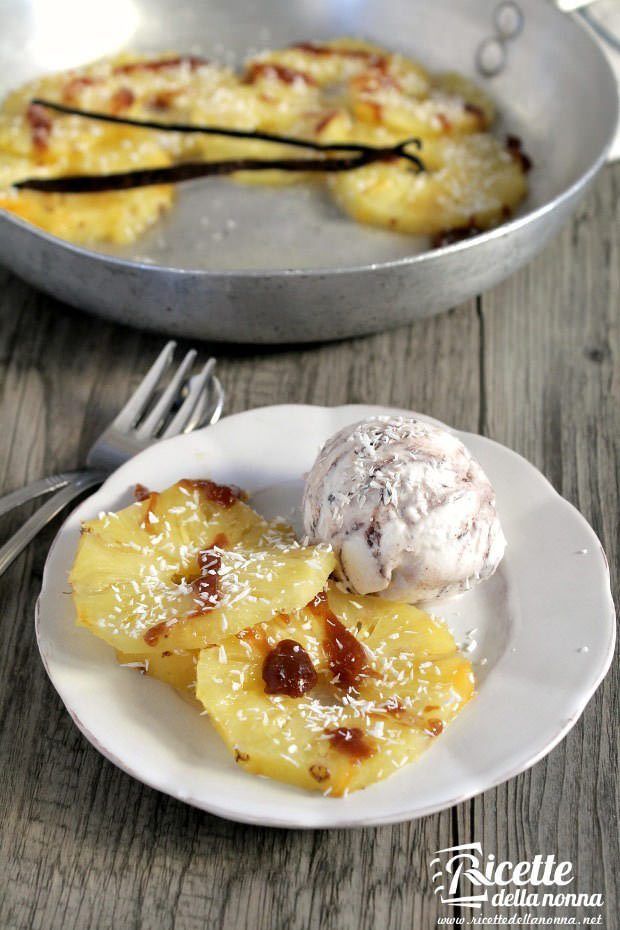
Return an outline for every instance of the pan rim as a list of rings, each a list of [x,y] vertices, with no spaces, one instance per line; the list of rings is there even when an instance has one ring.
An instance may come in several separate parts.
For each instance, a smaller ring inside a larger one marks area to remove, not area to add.
[[[221,269],[182,268],[111,255],[83,246],[77,245],[45,231],[0,207],[0,221],[9,225],[15,225],[26,233],[80,259],[105,265],[120,272],[131,273],[147,271],[153,276],[172,275],[185,279],[194,277],[205,281],[258,280],[269,278],[293,279],[322,278],[375,273],[410,267],[436,260],[445,256],[467,251],[476,246],[486,244],[520,230],[570,200],[590,182],[607,161],[620,121],[620,87],[616,93],[617,82],[610,63],[589,29],[579,19],[569,17],[574,26],[591,45],[598,56],[615,103],[613,117],[610,121],[607,136],[599,153],[578,178],[553,198],[537,207],[498,226],[461,241],[415,254],[389,260],[340,267],[324,266],[305,268]],[[558,15],[567,16],[557,11]]]

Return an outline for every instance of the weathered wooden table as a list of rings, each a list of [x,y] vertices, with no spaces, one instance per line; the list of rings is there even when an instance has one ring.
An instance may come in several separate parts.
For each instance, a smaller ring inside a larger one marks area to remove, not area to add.
[[[1,746],[0,927],[4,930],[129,930],[133,928],[268,930],[314,928],[348,930],[430,930],[447,911],[432,894],[428,857],[438,847],[477,840],[500,859],[523,860],[549,853],[574,862],[576,890],[605,894],[604,925],[610,930],[620,927],[617,769],[620,683],[617,663],[571,734],[545,759],[525,774],[461,806],[416,822],[376,829],[329,832],[292,832],[235,825],[192,809],[133,781],[101,757],[78,732],[46,678],[34,643],[33,612],[46,553],[55,529],[51,528],[0,579]],[[489,435],[525,455],[585,514],[603,540],[617,584],[620,447],[620,166],[605,169],[577,216],[538,260],[495,290],[443,316],[385,334],[337,344],[266,351],[213,347],[227,394],[227,412],[282,402],[391,404],[426,412],[455,426]],[[85,449],[142,376],[163,338],[109,325],[71,311],[0,270],[0,481],[6,491],[47,473],[80,465]],[[24,513],[6,517],[0,531],[10,533]]]

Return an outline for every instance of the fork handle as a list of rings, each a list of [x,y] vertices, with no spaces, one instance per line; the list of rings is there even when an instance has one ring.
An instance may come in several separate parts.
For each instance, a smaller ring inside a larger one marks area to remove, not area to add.
[[[6,570],[13,561],[46,525],[72,501],[88,488],[103,482],[106,476],[104,472],[86,471],[75,473],[70,482],[63,487],[49,500],[40,507],[0,549],[0,576]]]
[[[34,499],[57,490],[65,486],[81,475],[82,471],[70,471],[52,475],[44,478],[38,479],[15,491],[0,496],[0,516]]]

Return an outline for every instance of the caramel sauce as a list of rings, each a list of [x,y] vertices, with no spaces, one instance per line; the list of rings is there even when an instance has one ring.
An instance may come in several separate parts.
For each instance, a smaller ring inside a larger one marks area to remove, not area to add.
[[[137,483],[134,488],[134,498],[136,502],[141,502],[147,500],[151,494],[150,490],[143,485],[139,483]]]
[[[198,575],[188,583],[192,594],[197,603],[196,609],[187,614],[187,620],[202,616],[217,607],[220,596],[220,579],[219,572],[222,565],[222,561],[219,555],[211,549],[201,549],[198,555]],[[148,646],[155,646],[163,636],[167,636],[167,629],[174,623],[178,623],[178,619],[171,622],[165,620],[145,632],[143,639]],[[213,541],[213,545],[222,548],[229,542],[224,533],[218,533]],[[178,585],[181,579],[174,579]]]
[[[265,684],[265,694],[282,694],[295,698],[301,697],[315,686],[317,682],[317,674],[310,657],[301,644],[291,639],[284,639],[271,649],[265,658],[262,669],[262,677]]]
[[[147,499],[148,499],[148,504],[144,512],[140,527],[149,533],[157,533],[158,520],[150,518],[152,514],[154,517],[154,509],[159,498],[159,492],[150,492]]]
[[[334,616],[329,607],[326,593],[324,590],[318,592],[311,602],[308,603],[307,607],[314,615],[324,619],[328,616]]]
[[[222,485],[207,479],[184,479],[178,483],[182,487],[188,490],[197,490],[204,499],[217,504],[227,509],[243,497],[243,492],[237,487]]]
[[[221,567],[221,559],[219,555],[209,549],[199,551],[198,558],[199,576],[190,582],[191,589],[198,603],[198,607],[187,616],[191,618],[199,616],[215,608],[220,597],[219,582],[219,571]]]
[[[436,736],[440,735],[443,731],[444,727],[442,721],[439,719],[429,719],[424,726],[424,730],[427,734],[432,736]]]
[[[356,761],[360,761],[371,757],[375,753],[375,749],[368,740],[365,733],[361,728],[355,727],[350,728],[344,727],[340,727],[335,729],[325,731],[329,737],[335,749],[344,754],[348,755]]]
[[[276,79],[286,84],[291,85],[297,82],[302,82],[308,85],[316,86],[316,82],[312,76],[302,71],[292,69],[282,65],[270,62],[255,62],[247,70],[244,80],[245,83],[253,83],[258,78],[263,77]]]
[[[262,653],[266,656],[270,649],[264,628],[259,626],[243,630],[237,634],[237,638],[244,642],[248,642],[252,649]]]
[[[362,679],[374,675],[368,664],[366,653],[362,645],[356,638],[338,619],[329,608],[326,593],[322,590],[307,607],[324,621],[325,638],[322,644],[327,657],[330,670],[337,679],[334,683],[343,688],[347,689],[356,687]]]

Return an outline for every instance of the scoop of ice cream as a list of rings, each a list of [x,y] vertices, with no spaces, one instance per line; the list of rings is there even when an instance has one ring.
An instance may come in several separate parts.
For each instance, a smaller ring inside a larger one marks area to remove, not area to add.
[[[312,541],[331,543],[340,560],[340,577],[349,589],[360,594],[376,593],[384,597],[413,603],[457,594],[492,576],[504,554],[505,541],[497,515],[494,490],[481,467],[458,438],[444,429],[415,418],[377,417],[343,428],[325,443],[307,478],[303,502],[304,529]]]

